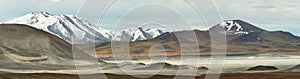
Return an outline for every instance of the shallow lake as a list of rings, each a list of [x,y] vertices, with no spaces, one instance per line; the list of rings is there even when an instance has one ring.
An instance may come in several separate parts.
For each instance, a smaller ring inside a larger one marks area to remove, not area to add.
[[[292,66],[300,64],[300,56],[279,55],[277,55],[279,54],[254,54],[250,55],[244,55],[228,56],[224,57],[226,58],[219,57],[215,57],[213,58],[209,56],[185,56],[165,57],[159,57],[145,58],[125,59],[121,59],[107,58],[101,59],[107,62],[114,63],[122,63],[126,62],[137,63],[142,63],[149,64],[153,63],[166,62],[175,65],[189,65],[198,67],[203,66],[208,67],[211,65],[209,64],[221,66],[224,64],[224,69],[233,68],[247,68],[256,66],[261,65],[276,66],[284,68],[284,67],[289,68],[287,67]]]

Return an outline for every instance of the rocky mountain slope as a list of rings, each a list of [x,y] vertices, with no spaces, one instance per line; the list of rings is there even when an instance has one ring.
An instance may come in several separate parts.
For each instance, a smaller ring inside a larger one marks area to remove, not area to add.
[[[77,58],[82,59],[78,61],[87,62],[88,62],[91,60],[82,58],[83,57],[91,57],[75,48],[73,50],[77,52],[72,52],[72,48],[71,44],[70,44],[59,38],[53,35],[35,28],[26,25],[12,24],[1,24],[0,27],[0,67],[1,69],[24,70],[57,70],[62,69],[60,70],[69,69],[75,69],[74,60],[72,59]],[[73,58],[73,54],[82,55],[80,56],[82,57],[75,56]]]

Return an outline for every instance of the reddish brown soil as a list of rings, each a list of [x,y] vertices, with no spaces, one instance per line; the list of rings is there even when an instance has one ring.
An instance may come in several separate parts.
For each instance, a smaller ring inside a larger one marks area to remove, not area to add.
[[[222,74],[220,78],[221,79],[299,79],[300,77],[300,73],[228,73],[226,74]],[[71,75],[53,74],[0,74],[0,79],[81,79],[76,75]],[[105,75],[109,78],[107,79],[141,79],[139,78],[138,78],[130,76],[118,75],[107,74]],[[175,77],[173,76],[165,76],[158,75],[145,79],[172,79]],[[205,76],[204,75],[202,76],[197,76],[196,79],[204,79]],[[182,76],[181,75],[182,79],[188,78],[188,76]],[[102,78],[98,78],[96,79],[100,79]]]

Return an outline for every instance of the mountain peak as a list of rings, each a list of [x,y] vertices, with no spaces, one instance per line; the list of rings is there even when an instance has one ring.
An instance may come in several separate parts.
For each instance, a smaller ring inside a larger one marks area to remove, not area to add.
[[[108,38],[109,36],[107,33],[110,31],[108,30],[102,29],[95,26],[88,22],[88,21],[73,15],[57,15],[51,14],[47,12],[32,12],[20,17],[4,22],[6,24],[23,24],[27,25],[43,30],[59,37],[69,42],[72,42],[72,39],[75,38],[79,41],[84,41],[93,42],[97,41],[98,42],[105,42],[109,40],[104,38]],[[98,37],[93,37],[93,36],[97,36]]]
[[[219,25],[225,28],[226,31],[230,33],[239,34],[247,34],[251,32],[261,32],[266,30],[259,28],[258,27],[247,22],[242,20],[225,20],[221,22],[217,25]]]
[[[155,29],[142,27],[133,27],[129,28],[121,30],[116,30],[111,32],[112,37],[111,40],[114,41],[131,41],[146,40],[154,38],[159,36],[164,33],[166,32],[164,31],[159,29]]]
[[[31,17],[45,17],[54,16],[54,15],[47,12],[32,12],[27,14],[24,16]]]
[[[28,14],[34,14],[35,15],[39,14],[46,15],[53,15],[47,12],[32,12]]]

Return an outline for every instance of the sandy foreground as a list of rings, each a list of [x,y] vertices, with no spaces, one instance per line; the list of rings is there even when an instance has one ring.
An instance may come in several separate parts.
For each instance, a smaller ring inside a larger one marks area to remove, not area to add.
[[[220,79],[299,79],[300,77],[300,73],[227,73],[221,75]],[[55,74],[49,74],[45,73],[41,74],[33,74],[35,73],[27,74],[19,74],[15,73],[13,74],[0,74],[0,79],[79,79],[81,78],[77,75],[73,75]],[[136,77],[125,75],[120,75],[106,74],[107,79],[142,79]],[[152,77],[146,78],[143,79],[172,79],[175,77],[173,76],[169,76],[157,75]],[[194,78],[196,79],[205,79],[205,75],[201,75],[203,76],[198,76]],[[180,76],[179,75],[180,79],[192,78],[194,77],[184,76]],[[96,78],[99,79],[106,79],[104,78]],[[87,76],[93,76],[91,75],[84,75]],[[85,78],[83,79],[87,79],[89,78]],[[94,78],[90,78],[88,79],[92,79]]]

